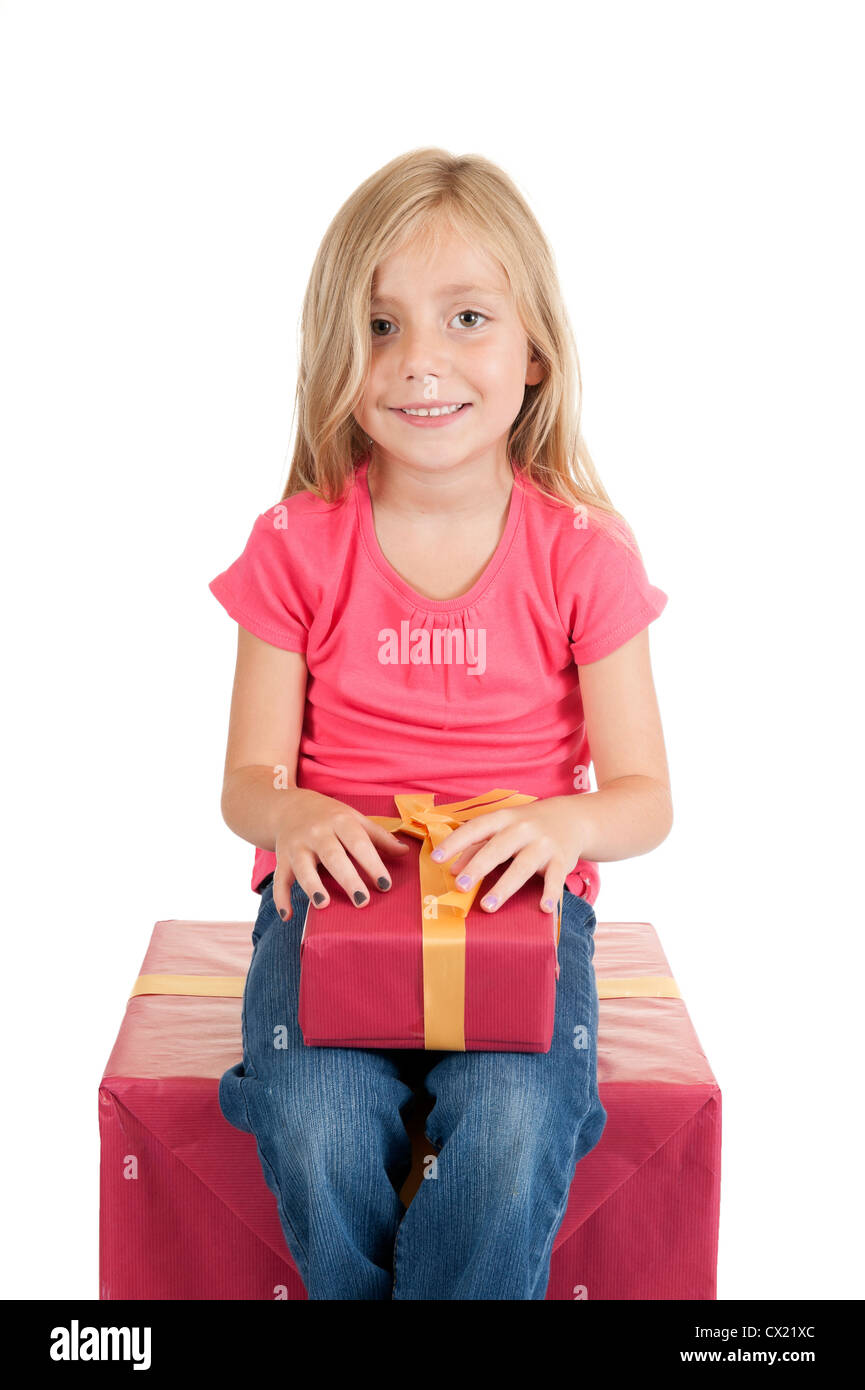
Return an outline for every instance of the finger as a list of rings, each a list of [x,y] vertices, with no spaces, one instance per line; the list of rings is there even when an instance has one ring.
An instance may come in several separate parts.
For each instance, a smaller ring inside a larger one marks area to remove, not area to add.
[[[450,866],[450,861],[456,854],[467,848],[475,848],[479,843],[488,840],[502,829],[508,823],[497,814],[488,814],[468,821],[444,837],[432,854],[433,861]]]
[[[509,823],[475,851],[456,876],[458,887],[463,891],[467,891],[499,865],[510,859],[530,843],[534,843],[541,853],[542,861],[546,846],[544,841],[535,839],[535,829],[527,822],[519,821]]]
[[[475,852],[475,846],[470,846],[458,853],[456,857],[447,866],[448,871],[455,877],[462,872],[463,869],[473,856]]]
[[[281,863],[278,859],[272,882],[274,904],[282,920],[288,920],[292,917],[291,894],[291,886],[295,879],[295,875],[290,862]]]
[[[515,856],[500,878],[487,889],[480,901],[481,909],[492,912],[498,911],[535,872],[544,872],[544,866],[540,865],[537,847],[533,844]]]
[[[410,846],[406,841],[400,839],[394,834],[368,817],[362,817],[361,823],[368,834],[375,847],[382,852],[392,852],[401,853],[409,850]]]
[[[544,874],[544,881],[540,904],[541,910],[547,912],[555,919],[558,913],[559,903],[563,897],[565,876],[551,861]]]
[[[383,892],[389,891],[392,885],[391,876],[372,842],[365,824],[352,818],[334,822],[334,832],[347,851],[367,874],[379,890]],[[365,890],[366,886],[360,878],[359,882]]]
[[[369,889],[338,838],[334,835],[331,841],[324,845],[318,852],[319,859],[333,879],[342,887],[350,901],[358,908],[366,907],[370,900]],[[320,891],[327,894],[326,901],[320,904],[323,908],[329,904],[330,896],[322,882]]]
[[[311,904],[317,908],[323,908],[329,905],[331,896],[319,873],[319,860],[332,872],[328,858],[332,859],[331,852],[322,846],[314,849],[305,849],[296,853],[294,867],[298,883],[307,895]],[[332,875],[339,880],[339,874]],[[334,844],[340,843],[334,838]]]
[[[318,852],[307,848],[295,851],[294,872],[298,883],[308,897],[310,904],[318,908],[324,907],[329,901],[329,895],[318,873]]]

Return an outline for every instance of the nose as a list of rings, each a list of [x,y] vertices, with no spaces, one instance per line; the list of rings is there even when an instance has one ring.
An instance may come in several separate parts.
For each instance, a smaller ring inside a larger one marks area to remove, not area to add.
[[[413,378],[421,382],[427,374],[443,381],[450,372],[450,351],[441,331],[431,325],[416,325],[403,330],[401,338],[400,372],[403,378]]]

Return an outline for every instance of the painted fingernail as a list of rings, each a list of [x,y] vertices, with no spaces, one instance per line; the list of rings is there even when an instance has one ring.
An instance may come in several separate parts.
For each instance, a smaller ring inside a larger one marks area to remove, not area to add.
[[[361,890],[356,890],[353,896],[355,903],[359,905],[366,901],[367,897],[366,893],[362,892]]]
[[[287,910],[283,908],[280,908],[279,911],[280,916],[283,920],[287,920]]]
[[[441,849],[437,849],[433,851],[431,856],[434,861],[440,862],[444,859],[444,853]]]
[[[461,874],[456,880],[457,886],[463,890],[467,890],[470,888],[472,880],[471,876],[467,874]]]
[[[321,892],[315,892],[313,896],[313,900],[316,905],[320,905],[325,899],[325,895]]]
[[[547,910],[552,911],[554,904],[551,898],[544,899],[542,904],[543,908]]]
[[[484,908],[493,909],[498,906],[499,900],[497,896],[493,895],[488,895],[482,899],[481,904]]]
[[[385,890],[389,889],[391,885],[389,879],[384,876],[380,876],[377,880],[377,885],[381,890]]]

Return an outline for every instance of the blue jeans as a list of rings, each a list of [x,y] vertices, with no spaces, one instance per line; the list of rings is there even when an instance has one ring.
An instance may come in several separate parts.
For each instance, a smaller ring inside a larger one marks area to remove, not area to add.
[[[274,907],[271,880],[266,880],[252,936],[253,952],[243,997],[243,1060],[221,1076],[218,1104],[233,1127],[254,1134],[265,1179],[276,1199],[284,1237],[311,1300],[543,1300],[548,1285],[553,1239],[564,1217],[576,1163],[597,1145],[607,1121],[596,1081],[598,1001],[593,965],[595,914],[589,902],[564,889],[553,1043],[549,1053],[467,1052],[306,1047],[297,1021],[301,934],[308,898],[296,881],[291,887],[292,918],[284,923]],[[431,1144],[440,1150],[406,1211],[398,1194],[411,1168],[411,1146],[401,1117],[413,1103],[421,1080],[434,1103],[424,1131]]]

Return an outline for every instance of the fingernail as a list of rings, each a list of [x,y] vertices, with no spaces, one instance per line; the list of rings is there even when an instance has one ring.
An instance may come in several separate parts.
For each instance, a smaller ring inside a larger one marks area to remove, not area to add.
[[[483,898],[481,904],[484,908],[493,909],[498,905],[499,899],[494,895],[488,895]]]
[[[359,905],[366,901],[367,894],[358,889],[353,895],[355,903]]]
[[[325,899],[325,895],[320,891],[314,893],[313,900],[316,905],[320,905]]]
[[[287,920],[287,910],[283,908],[280,908],[279,911],[280,916],[283,920]]]
[[[547,910],[552,910],[554,906],[553,900],[549,898],[543,900],[542,906]]]
[[[377,886],[382,890],[386,890],[390,888],[390,882],[387,877],[381,876],[377,880]]]
[[[434,861],[440,862],[444,859],[444,853],[441,849],[437,849],[433,851],[431,856]]]
[[[456,880],[457,886],[463,890],[467,890],[470,888],[472,880],[471,876],[467,874],[461,874]]]

